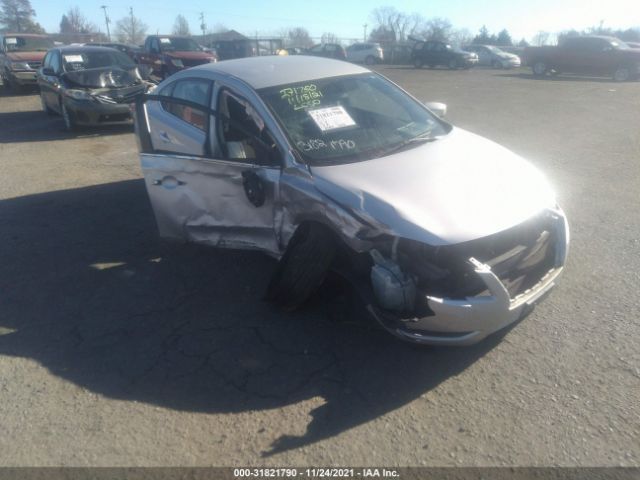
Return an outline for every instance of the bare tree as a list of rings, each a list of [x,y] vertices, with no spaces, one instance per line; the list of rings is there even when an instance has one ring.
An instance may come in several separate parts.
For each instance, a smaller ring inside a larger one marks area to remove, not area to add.
[[[541,46],[546,45],[548,44],[550,35],[549,32],[543,31],[538,31],[538,33],[532,38],[532,42],[531,43],[535,46]]]
[[[287,43],[292,46],[307,47],[313,45],[313,42],[308,31],[302,27],[296,27],[291,29],[287,33]]]
[[[461,29],[457,29],[452,31],[449,36],[449,40],[453,45],[460,46],[467,45],[473,42],[474,36],[469,29],[463,28]]]
[[[34,21],[35,12],[31,5],[30,0],[1,0],[0,5],[0,26],[5,30],[19,33],[23,32],[28,33],[44,33],[44,30],[40,24]]]
[[[388,41],[404,41],[411,35],[417,32],[420,26],[424,21],[423,17],[417,13],[408,14],[398,11],[395,7],[389,6],[375,8],[371,13],[371,17],[376,25],[372,31],[379,38],[384,38]]]
[[[322,34],[321,39],[321,43],[331,43],[333,44],[340,43],[338,38],[336,34],[328,32],[326,32]]]
[[[448,19],[438,17],[434,17],[426,21],[422,34],[425,39],[447,42],[452,32],[452,25]]]
[[[62,17],[60,24],[60,33],[65,34],[88,33],[97,30],[97,27],[88,21],[85,16],[81,12],[77,6],[69,9]]]
[[[133,10],[130,8],[130,15],[119,20],[116,24],[116,34],[120,42],[130,43],[136,45],[142,43],[144,40],[145,35],[148,28],[141,20],[133,15]]]
[[[183,36],[190,36],[191,34],[188,22],[186,18],[180,14],[176,17],[173,29],[173,34]]]

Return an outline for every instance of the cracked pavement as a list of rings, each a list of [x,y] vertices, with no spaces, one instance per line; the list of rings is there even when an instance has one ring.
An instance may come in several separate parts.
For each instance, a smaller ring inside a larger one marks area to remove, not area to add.
[[[549,176],[568,215],[573,234],[569,263],[557,290],[514,329],[468,349],[419,348],[400,343],[371,325],[340,280],[331,278],[310,304],[297,313],[281,313],[261,299],[276,261],[255,252],[226,251],[160,242],[140,173],[134,136],[128,128],[85,130],[74,136],[63,131],[61,119],[41,114],[37,95],[0,96],[0,160],[3,178],[0,195],[0,466],[311,465],[433,465],[636,465],[640,464],[640,355],[637,348],[640,277],[640,223],[638,219],[640,84],[573,78],[538,81],[523,71],[380,69],[420,99],[447,102],[452,123],[491,138],[534,161]]]

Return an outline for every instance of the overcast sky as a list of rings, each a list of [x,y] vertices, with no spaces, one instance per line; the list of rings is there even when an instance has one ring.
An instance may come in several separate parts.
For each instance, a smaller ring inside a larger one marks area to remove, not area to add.
[[[218,23],[247,35],[271,35],[289,27],[302,26],[308,29],[313,37],[319,37],[326,32],[334,33],[343,39],[363,38],[363,24],[368,24],[369,32],[372,27],[371,11],[378,6],[393,6],[400,11],[408,13],[418,12],[425,17],[443,17],[449,19],[455,28],[466,28],[475,34],[483,24],[494,34],[505,27],[516,41],[522,38],[529,40],[540,30],[553,33],[572,28],[579,30],[604,22],[605,26],[616,28],[640,27],[640,2],[635,0],[584,1],[580,0],[398,0],[379,3],[361,0],[324,0],[315,2],[282,0],[236,0],[229,2],[206,0],[170,1],[152,0],[30,0],[37,15],[36,20],[49,32],[57,32],[62,14],[72,7],[78,6],[83,14],[101,30],[105,31],[104,15],[100,5],[107,5],[113,26],[118,19],[128,15],[129,7],[133,7],[135,15],[149,26],[148,33],[171,33],[175,18],[179,13],[187,17],[192,33],[199,33],[199,13],[204,12],[206,25],[211,29]]]

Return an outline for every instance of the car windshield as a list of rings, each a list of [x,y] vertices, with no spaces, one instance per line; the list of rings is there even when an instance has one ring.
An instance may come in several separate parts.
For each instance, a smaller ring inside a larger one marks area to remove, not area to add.
[[[126,55],[114,49],[103,49],[105,50],[79,51],[72,52],[66,51],[62,52],[63,68],[65,72],[70,72],[82,70],[106,68],[113,67],[125,70],[129,70],[136,67],[135,63]]]
[[[162,52],[163,51],[199,51],[201,50],[197,43],[193,39],[189,38],[171,37],[162,37],[159,39]]]
[[[341,163],[366,160],[391,154],[433,140],[449,132],[450,126],[437,118],[419,103],[390,82],[373,73],[326,78],[262,89],[258,92],[282,126],[291,142],[305,162],[318,165]]]
[[[21,51],[46,51],[54,47],[54,43],[50,38],[44,37],[14,36],[4,37],[3,43],[8,52]]]

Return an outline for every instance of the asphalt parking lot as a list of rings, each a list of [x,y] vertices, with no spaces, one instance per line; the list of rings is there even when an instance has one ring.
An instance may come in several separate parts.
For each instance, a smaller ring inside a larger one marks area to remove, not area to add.
[[[331,281],[303,311],[281,313],[260,299],[275,263],[264,255],[166,244],[159,240],[138,164],[136,142],[130,128],[88,129],[74,135],[64,132],[61,119],[42,114],[37,94],[0,97],[0,466],[305,465],[447,466],[452,465],[576,466],[640,465],[640,295],[640,83],[566,77],[537,81],[526,71],[458,71],[379,67],[382,72],[422,100],[446,102],[452,123],[493,139],[529,159],[547,173],[570,220],[572,239],[570,258],[559,287],[523,321],[500,338],[491,338],[475,347],[455,349],[417,348],[402,344],[374,328],[353,309],[339,285]]]

